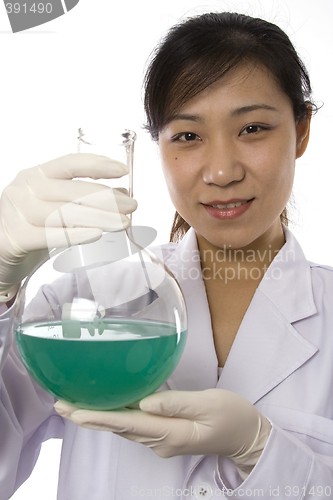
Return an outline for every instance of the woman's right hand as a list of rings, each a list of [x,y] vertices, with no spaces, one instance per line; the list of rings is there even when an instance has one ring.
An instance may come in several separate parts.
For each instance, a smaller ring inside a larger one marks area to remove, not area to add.
[[[103,179],[118,178],[128,173],[127,166],[103,156],[86,153],[78,153],[58,158],[39,166],[23,170],[16,177],[4,190],[0,199],[0,302],[7,302],[15,295],[22,280],[40,263],[44,260],[52,248],[62,248],[99,239],[104,231],[116,231],[128,226],[130,221],[126,214],[132,213],[138,205],[123,189],[114,189],[99,183],[89,182],[80,178]]]

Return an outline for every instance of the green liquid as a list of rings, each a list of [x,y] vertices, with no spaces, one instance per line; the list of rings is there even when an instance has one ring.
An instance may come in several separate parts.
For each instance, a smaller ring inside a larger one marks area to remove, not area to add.
[[[178,334],[174,325],[149,321],[113,320],[99,321],[98,329],[94,323],[72,321],[21,325],[16,332],[17,344],[24,363],[33,377],[47,390],[57,397],[82,407],[104,410],[120,408],[133,403],[153,392],[170,376],[179,361],[185,343],[185,332]]]

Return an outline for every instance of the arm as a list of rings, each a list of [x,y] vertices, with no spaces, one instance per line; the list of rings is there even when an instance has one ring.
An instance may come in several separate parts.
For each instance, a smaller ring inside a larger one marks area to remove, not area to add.
[[[63,420],[53,412],[53,399],[29,377],[12,341],[15,321],[13,307],[7,308],[6,303],[10,306],[23,280],[47,258],[49,249],[64,247],[98,239],[103,231],[120,229],[129,225],[129,219],[125,216],[136,208],[136,202],[120,191],[112,189],[104,185],[76,179],[80,177],[101,178],[114,178],[126,174],[127,167],[102,156],[87,154],[65,156],[34,168],[23,170],[3,192],[0,201],[0,411],[0,500],[7,500],[31,472],[37,459],[41,444],[45,439],[62,436]],[[39,299],[35,307],[44,307]]]
[[[13,319],[9,312],[4,312],[0,319],[0,357],[1,361],[0,386],[0,500],[7,500],[30,474],[37,459],[41,444],[46,438],[60,436],[63,424],[60,419],[55,416],[52,407],[54,400],[30,379],[11,341],[13,324]],[[53,418],[49,418],[53,413]]]
[[[218,456],[216,475],[220,490],[225,490],[233,498],[244,498],[245,489],[266,499],[274,496],[278,498],[295,498],[304,500],[323,499],[328,491],[328,499],[333,491],[333,458],[315,452],[312,448],[290,433],[269,422],[256,408],[239,395],[219,389],[211,389],[204,391],[169,391],[157,393],[140,401],[140,409],[129,409],[113,412],[100,412],[81,410],[58,401],[55,407],[60,414],[85,427],[112,431],[130,440],[141,443],[150,448],[158,455],[166,458],[178,455],[191,455]],[[203,460],[198,466],[198,475],[205,465]]]

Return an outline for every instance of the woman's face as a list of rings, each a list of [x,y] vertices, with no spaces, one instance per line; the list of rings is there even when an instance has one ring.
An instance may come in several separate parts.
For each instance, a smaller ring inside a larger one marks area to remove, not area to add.
[[[309,130],[309,119],[303,120],[296,125],[291,102],[288,97],[279,87],[270,73],[262,67],[242,66],[231,71],[222,79],[184,104],[160,132],[159,143],[164,173],[172,201],[179,214],[195,229],[199,241],[220,248],[243,248],[264,241],[266,245],[282,235],[280,215],[287,203],[291,192],[294,177],[295,159],[303,154],[306,147]]]

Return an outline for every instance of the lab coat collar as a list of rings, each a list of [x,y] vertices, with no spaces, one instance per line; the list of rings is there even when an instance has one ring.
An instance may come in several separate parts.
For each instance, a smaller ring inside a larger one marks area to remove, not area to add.
[[[292,324],[317,313],[312,290],[310,265],[306,260],[302,250],[292,233],[285,227],[286,243],[273,260],[258,288],[244,317],[219,380],[217,375],[218,365],[215,351],[208,304],[204,284],[201,278],[200,260],[195,232],[191,228],[173,253],[171,261],[167,264],[176,275],[186,299],[189,321],[186,346],[182,359],[168,382],[171,389],[198,390],[216,386],[240,393],[254,404],[313,356],[318,349],[304,338]]]
[[[259,286],[260,293],[266,296],[284,316],[286,320],[292,323],[315,314],[317,312],[313,296],[310,265],[296,239],[288,228],[284,226],[284,230],[286,242],[272,262]]]

